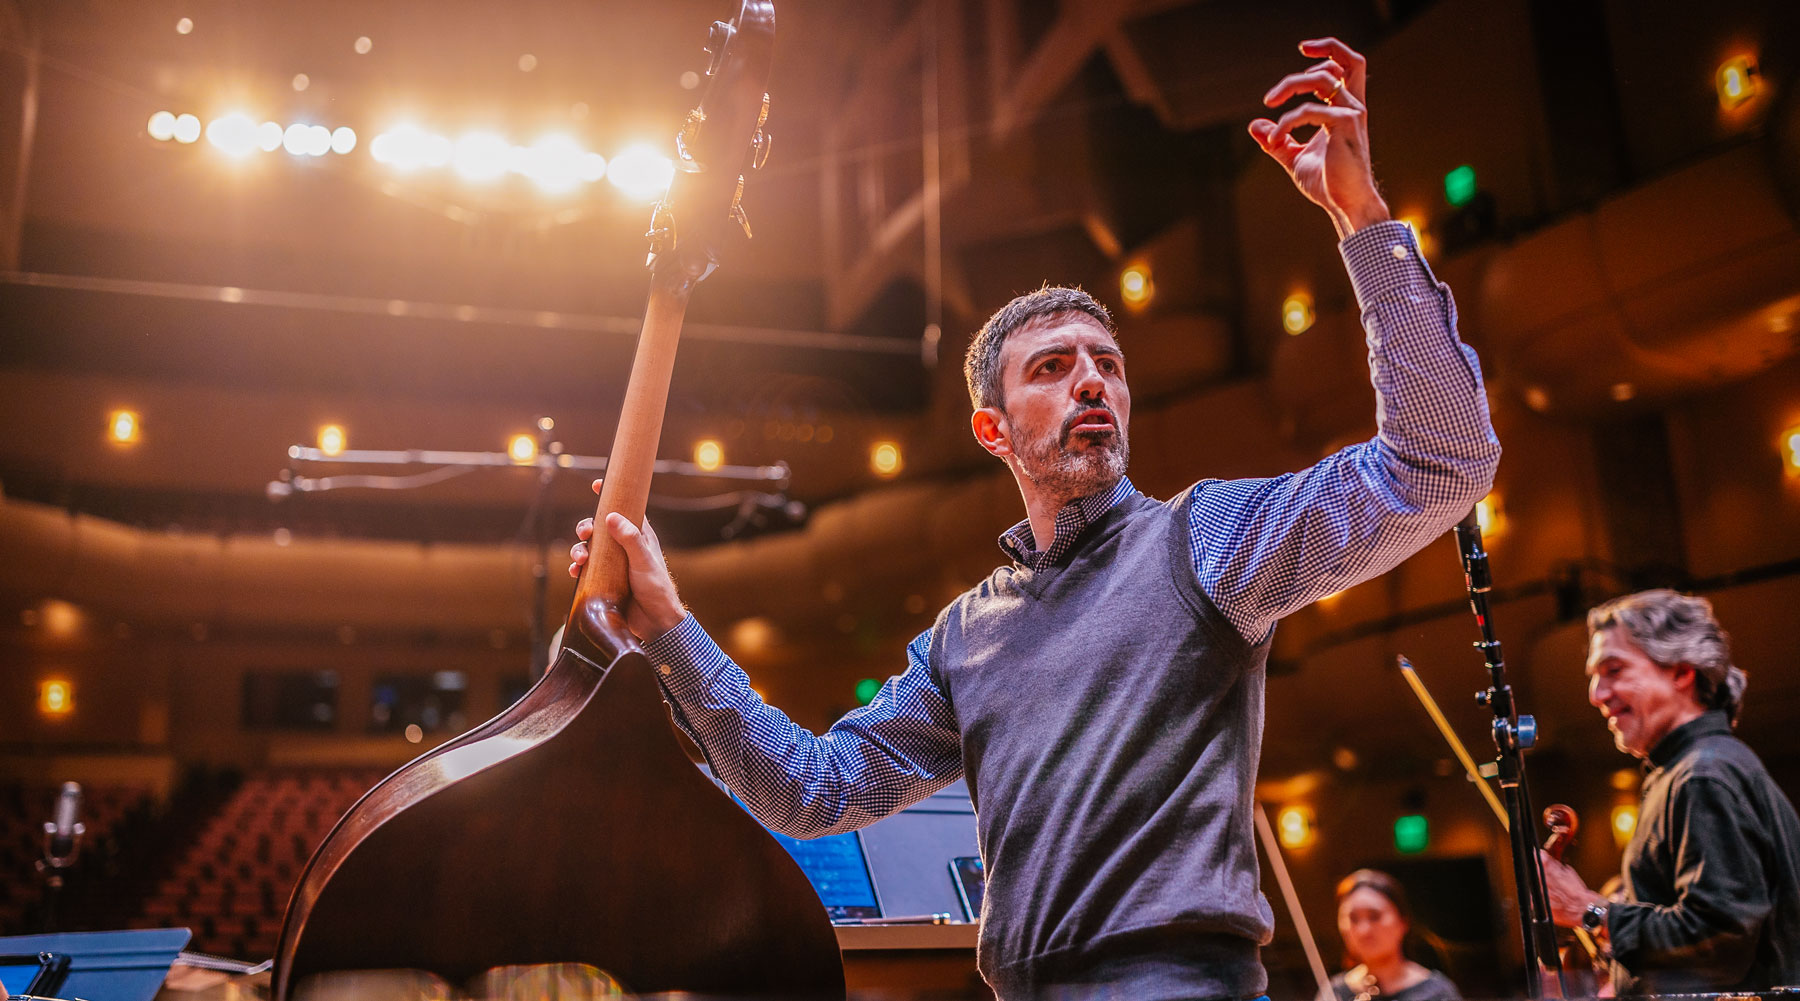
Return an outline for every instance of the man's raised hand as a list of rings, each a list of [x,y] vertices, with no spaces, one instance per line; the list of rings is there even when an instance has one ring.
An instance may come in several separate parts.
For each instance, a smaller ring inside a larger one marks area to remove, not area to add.
[[[1373,178],[1368,144],[1366,98],[1366,59],[1334,37],[1301,42],[1300,53],[1322,60],[1305,71],[1288,75],[1264,96],[1264,105],[1275,108],[1301,94],[1311,94],[1326,103],[1304,103],[1274,121],[1261,117],[1248,124],[1250,134],[1267,153],[1283,166],[1302,193],[1329,213],[1340,238],[1391,216]],[[1313,125],[1318,128],[1304,143],[1293,138],[1292,130]]]
[[[627,557],[629,597],[623,609],[628,627],[639,639],[647,642],[661,636],[681,623],[686,615],[653,528],[647,518],[641,531],[621,514],[607,515],[607,533],[624,551]],[[594,519],[588,518],[577,524],[576,533],[580,540],[571,549],[570,577],[578,577],[589,556],[588,542],[594,534]],[[600,492],[602,481],[597,479],[591,484],[596,495]]]

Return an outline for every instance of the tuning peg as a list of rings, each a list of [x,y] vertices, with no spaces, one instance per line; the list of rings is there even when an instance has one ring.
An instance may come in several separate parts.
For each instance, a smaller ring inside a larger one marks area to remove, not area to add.
[[[676,241],[676,222],[666,202],[658,202],[653,211],[651,226],[645,235],[650,245],[646,266],[651,266],[658,257],[673,249]]]
[[[752,156],[751,165],[753,170],[762,170],[769,156],[772,145],[772,135],[759,128],[752,139]]]
[[[695,138],[701,125],[706,121],[706,115],[701,109],[695,108],[689,112],[685,121],[675,140],[677,155],[674,166],[685,172],[696,173],[705,171],[705,165],[693,157],[688,146]]]
[[[715,21],[711,27],[708,41],[703,50],[712,56],[707,72],[708,77],[715,75],[722,63],[727,47],[737,30],[732,24],[722,21]]]
[[[752,230],[746,214],[741,205],[741,200],[745,184],[744,176],[740,174],[730,210],[730,215],[742,228],[747,239],[753,239]]]

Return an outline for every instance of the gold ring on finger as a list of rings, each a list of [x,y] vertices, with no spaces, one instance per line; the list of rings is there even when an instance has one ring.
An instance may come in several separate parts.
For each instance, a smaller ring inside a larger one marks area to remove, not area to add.
[[[1333,103],[1334,98],[1341,92],[1345,84],[1345,78],[1339,78],[1336,85],[1330,93],[1324,96],[1324,100],[1328,105]]]

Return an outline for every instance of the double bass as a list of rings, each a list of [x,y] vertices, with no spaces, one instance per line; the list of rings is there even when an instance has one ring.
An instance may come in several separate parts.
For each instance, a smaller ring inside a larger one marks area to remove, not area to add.
[[[619,611],[627,596],[625,554],[602,533],[577,588],[560,655],[522,700],[495,718],[406,764],[361,798],[333,828],[303,871],[284,918],[273,967],[272,997],[287,1001],[309,975],[371,969],[415,968],[459,984],[492,967],[575,962],[599,967],[633,991],[842,999],[845,990],[840,952],[819,896],[783,848],[692,765],[673,732],[653,670]],[[642,524],[680,327],[691,291],[718,265],[721,250],[744,222],[742,177],[766,155],[767,82],[775,32],[772,0],[741,0],[733,19],[712,25],[707,90],[678,137],[677,173],[650,229],[652,289],[595,521],[615,512]]]

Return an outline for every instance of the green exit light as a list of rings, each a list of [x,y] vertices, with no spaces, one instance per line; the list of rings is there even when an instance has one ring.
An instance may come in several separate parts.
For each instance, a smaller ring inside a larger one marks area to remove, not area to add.
[[[1419,814],[1410,814],[1397,817],[1394,823],[1394,842],[1396,850],[1401,854],[1411,855],[1424,852],[1429,844],[1429,826],[1427,817]]]
[[[880,691],[881,682],[873,678],[865,678],[858,681],[855,687],[855,694],[860,704],[868,705]]]
[[[1445,199],[1452,207],[1460,207],[1472,200],[1477,192],[1477,180],[1474,168],[1467,164],[1456,167],[1446,174],[1444,180]]]

